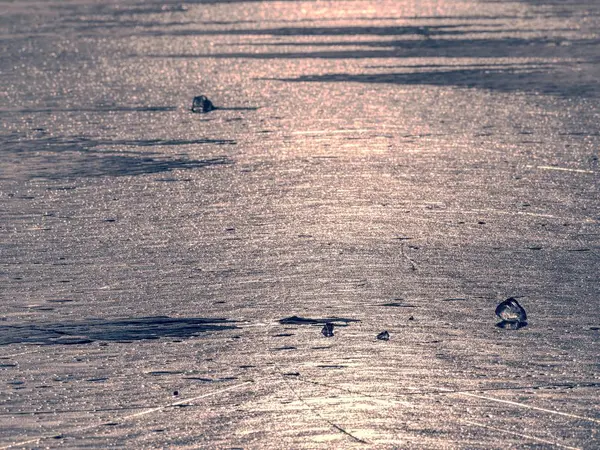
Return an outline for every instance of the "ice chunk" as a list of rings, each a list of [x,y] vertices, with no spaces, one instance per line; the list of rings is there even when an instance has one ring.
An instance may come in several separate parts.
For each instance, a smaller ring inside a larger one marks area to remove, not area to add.
[[[377,339],[380,340],[389,340],[389,333],[387,331],[383,331],[377,335]]]
[[[527,326],[527,316],[524,309],[515,298],[511,297],[498,305],[495,311],[496,315],[503,320],[495,325],[504,329],[510,329],[515,330]]]
[[[207,113],[216,109],[212,102],[204,95],[194,97],[192,106],[191,111],[195,113]]]
[[[527,317],[526,313],[524,309],[518,302],[515,298],[511,297],[498,305],[495,311],[496,315],[503,320],[509,321],[527,322]]]
[[[334,336],[334,330],[333,332],[334,326],[334,324],[330,322],[327,322],[322,329],[321,332],[325,337],[330,337]]]

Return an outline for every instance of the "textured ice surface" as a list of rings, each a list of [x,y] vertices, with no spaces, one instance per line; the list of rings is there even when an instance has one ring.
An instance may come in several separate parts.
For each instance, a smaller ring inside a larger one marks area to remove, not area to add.
[[[417,449],[472,448],[599,448],[598,384],[600,209],[598,153],[600,146],[600,2],[575,0],[403,0],[253,1],[179,0],[0,1],[0,340],[0,446],[98,448]],[[535,322],[521,333],[493,327],[497,297],[514,291],[527,298],[526,310]],[[190,114],[190,100],[200,93],[219,100],[218,114]],[[325,322],[335,323],[335,340],[318,335]],[[394,339],[372,342],[385,329]]]

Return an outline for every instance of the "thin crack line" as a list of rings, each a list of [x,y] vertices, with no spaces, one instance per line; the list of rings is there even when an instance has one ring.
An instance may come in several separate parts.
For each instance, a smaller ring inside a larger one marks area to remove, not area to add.
[[[242,383],[206,393],[195,397],[183,400],[158,407],[152,408],[133,414],[113,419],[123,421],[149,414],[169,408],[192,402],[204,398],[238,388],[253,383],[253,381],[247,381]],[[42,436],[25,441],[16,442],[0,447],[1,450],[24,446],[33,443],[38,443],[41,441],[55,438],[62,434],[56,433],[55,434]],[[102,421],[101,423],[97,423],[83,427],[73,429],[68,432],[73,433],[85,431],[103,426],[111,421]]]
[[[236,389],[249,384],[253,383],[253,381],[247,381],[236,385],[229,386],[219,390],[212,391],[208,393],[191,398],[172,403],[140,412],[121,417],[120,420],[126,420],[137,417],[145,415],[168,408],[177,406],[188,403],[193,402],[197,400],[228,391]]]
[[[478,395],[465,391],[437,390],[439,391],[422,391],[413,393],[401,394],[399,395],[412,395],[443,394],[451,394],[462,395],[484,399],[513,405],[574,418],[600,423],[600,420],[572,414],[528,405],[516,402]],[[572,447],[563,445],[553,441],[546,440],[533,436],[512,432],[502,429],[493,427],[475,422],[471,422],[463,420],[465,423],[507,433],[564,448],[576,450],[581,450],[577,447]],[[380,400],[385,400],[379,397],[354,391],[344,388],[310,380],[297,379],[298,381],[332,388]],[[590,383],[580,387],[595,387],[599,383]],[[402,402],[395,398],[391,398],[392,401],[399,403],[406,404],[406,402]],[[572,387],[572,384],[562,384],[557,386]],[[522,389],[531,388],[529,387],[523,387]]]
[[[499,388],[483,388],[463,390],[454,390],[439,388],[441,389],[426,391],[427,390],[395,393],[394,396],[410,396],[415,395],[458,394],[474,392],[506,391],[517,390],[521,390],[541,388],[575,388],[596,387],[600,387],[600,383],[564,383],[560,384],[554,384],[534,385]],[[377,396],[356,391],[342,387],[307,379],[297,378],[297,381],[301,382],[308,383],[345,391],[351,393],[380,400],[384,400]]]
[[[600,423],[600,420],[592,418],[563,412],[534,406],[508,400],[499,399],[492,397],[483,396],[465,392],[449,392],[449,393],[466,396],[483,399],[500,403],[502,403],[520,407],[523,408],[530,409],[563,416],[597,423]]]
[[[297,378],[297,381],[300,382],[326,387],[343,391],[351,394],[358,395],[368,398],[370,398],[381,401],[389,401],[377,396],[356,391],[342,387],[305,379]],[[402,401],[395,398],[391,398],[394,402],[402,404],[405,406],[413,406],[408,402]]]
[[[355,441],[359,443],[366,444],[370,444],[370,443],[355,436],[340,426],[336,424],[330,420],[324,417],[316,410],[312,407],[296,392],[282,373],[279,374],[283,377],[285,383],[297,399],[301,402],[311,411],[322,420],[327,423],[333,428],[341,432],[349,437]]]
[[[594,256],[599,257],[600,255],[595,249],[590,246],[586,245],[581,239],[581,238],[577,236],[575,238],[583,248],[589,248],[589,250]]]
[[[552,445],[563,448],[574,450],[582,450],[577,447],[573,447],[560,444],[554,441],[551,441],[534,436],[514,432],[480,423],[466,420],[460,420],[464,423],[474,426],[476,426],[491,430],[500,432],[504,434],[509,434],[520,437],[525,438],[544,443]]]
[[[404,248],[404,243],[401,243],[401,253],[404,258],[409,262],[413,271],[417,271],[417,266],[415,262],[407,255],[406,254]]]
[[[271,357],[271,358],[278,374],[283,380],[285,384],[288,388],[298,400],[308,408],[313,414],[336,430],[344,434],[359,443],[366,444],[370,444],[368,441],[362,440],[335,423],[321,415],[318,411],[309,405],[296,391],[291,385],[286,377],[283,373],[278,363]],[[267,329],[268,333],[274,324],[272,323]]]

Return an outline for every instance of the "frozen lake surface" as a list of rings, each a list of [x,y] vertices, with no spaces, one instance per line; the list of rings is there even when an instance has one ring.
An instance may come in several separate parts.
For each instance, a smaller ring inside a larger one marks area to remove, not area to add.
[[[600,198],[598,156],[600,145],[600,4],[591,1],[395,0],[302,1],[198,0],[185,2],[155,1],[1,1],[0,26],[0,373],[0,448],[415,448],[600,448]],[[526,311],[527,327],[497,327],[496,305],[513,296]],[[205,94],[217,108],[205,114],[191,113],[192,98]],[[333,337],[320,333],[331,322]],[[386,330],[390,340],[376,338]]]

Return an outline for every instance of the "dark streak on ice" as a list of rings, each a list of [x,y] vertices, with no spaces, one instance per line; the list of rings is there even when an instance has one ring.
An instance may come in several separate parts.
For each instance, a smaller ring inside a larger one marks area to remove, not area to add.
[[[334,323],[338,326],[345,326],[349,323],[354,322],[360,322],[360,320],[335,317],[329,318],[306,318],[294,316],[278,320],[282,324],[307,325],[305,324],[312,325],[325,324],[330,322]],[[344,323],[342,325],[338,324],[338,322]]]
[[[204,332],[233,330],[237,328],[231,320],[219,318],[173,318],[161,316],[114,320],[92,319],[87,321],[66,323],[48,323],[26,324],[7,326],[0,326],[0,345],[4,345],[20,343],[33,343],[43,345],[76,344],[90,343],[96,341],[110,341],[129,342],[148,339],[158,339],[164,337],[190,338]]]

